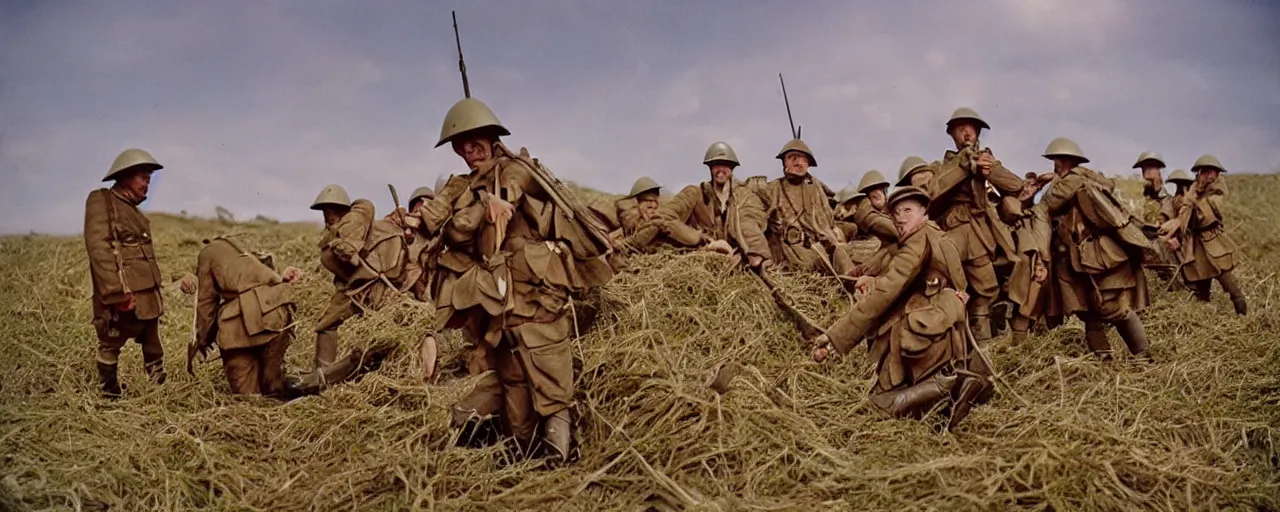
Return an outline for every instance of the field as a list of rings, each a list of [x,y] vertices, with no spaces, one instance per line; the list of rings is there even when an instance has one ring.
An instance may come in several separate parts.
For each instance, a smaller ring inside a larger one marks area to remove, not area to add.
[[[419,379],[416,340],[428,313],[421,304],[405,304],[347,324],[341,332],[344,347],[392,341],[403,347],[376,372],[320,395],[282,404],[259,398],[232,398],[216,361],[197,365],[195,378],[184,372],[185,345],[191,337],[192,302],[169,285],[162,326],[170,382],[158,387],[145,382],[138,345],[127,345],[120,364],[127,397],[111,402],[98,398],[86,259],[80,238],[31,235],[0,238],[0,265],[6,276],[0,296],[0,509],[29,510],[524,510],[679,509],[712,510],[868,509],[1017,510],[1277,510],[1280,502],[1280,305],[1274,303],[1280,257],[1280,177],[1232,174],[1228,230],[1242,248],[1237,272],[1250,301],[1250,316],[1239,319],[1217,287],[1212,304],[1195,303],[1182,289],[1151,279],[1156,302],[1144,314],[1156,363],[1099,362],[1085,356],[1081,325],[1073,322],[1010,351],[1006,335],[988,345],[1007,387],[987,406],[976,409],[955,435],[939,431],[946,420],[933,415],[922,422],[889,420],[866,401],[872,366],[860,353],[835,364],[815,365],[800,347],[797,334],[754,280],[707,254],[642,256],[604,290],[597,327],[574,341],[584,367],[578,379],[578,425],[583,455],[575,465],[548,470],[531,463],[505,464],[498,450],[454,448],[448,425],[449,407],[471,384],[457,369],[458,339],[450,337],[442,345],[443,377],[427,386]],[[165,279],[193,269],[201,239],[231,231],[242,232],[249,245],[272,250],[278,264],[298,266],[309,272],[300,286],[300,330],[287,361],[293,373],[310,366],[311,326],[331,288],[314,252],[319,229],[313,224],[235,224],[156,214],[153,223]],[[805,311],[826,325],[849,305],[829,278],[782,275],[778,279]],[[718,365],[733,362],[739,369],[728,394],[719,395],[704,384]]]

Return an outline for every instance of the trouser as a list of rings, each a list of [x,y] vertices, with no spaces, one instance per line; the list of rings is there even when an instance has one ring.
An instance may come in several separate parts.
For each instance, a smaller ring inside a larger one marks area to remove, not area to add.
[[[157,382],[164,382],[164,353],[159,334],[159,319],[138,320],[133,311],[119,313],[117,319],[111,321],[108,328],[100,330],[97,358],[98,363],[111,366],[117,365],[120,351],[129,339],[135,339],[142,347],[144,366],[148,377]]]
[[[233,394],[249,395],[258,394],[269,396],[280,396],[284,390],[284,358],[293,337],[292,329],[281,333],[266,343],[252,347],[221,350],[224,372]]]
[[[497,373],[501,382],[504,420],[512,436],[524,446],[531,446],[539,422],[569,408],[573,398],[573,369],[571,345],[568,340],[571,328],[571,319],[561,312],[550,323],[527,322],[505,331],[501,341],[494,351]]]
[[[339,342],[338,330],[347,319],[360,314],[361,310],[344,291],[340,290],[334,292],[320,318],[317,322],[315,344],[314,367],[318,369],[334,364],[337,357]]]
[[[1232,273],[1228,270],[1220,273],[1216,278],[1223,289],[1229,296],[1237,313],[1243,315],[1247,313],[1247,303],[1244,295]],[[1213,279],[1204,279],[1204,280],[1192,282],[1190,284],[1196,298],[1201,301],[1206,302],[1210,301],[1211,295],[1212,283]]]
[[[991,314],[992,306],[999,292],[999,287],[995,269],[990,257],[984,255],[969,261],[963,262],[962,266],[969,286],[970,299],[967,307],[974,336],[979,341],[990,339],[992,335]]]

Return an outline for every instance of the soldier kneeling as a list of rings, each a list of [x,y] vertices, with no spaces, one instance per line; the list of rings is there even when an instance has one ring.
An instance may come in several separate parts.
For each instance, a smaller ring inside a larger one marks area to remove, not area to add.
[[[968,414],[972,406],[985,402],[994,388],[989,381],[990,369],[978,360],[970,361],[966,336],[966,279],[958,251],[937,225],[927,219],[928,194],[916,187],[903,187],[889,197],[889,207],[899,232],[899,246],[881,276],[860,278],[858,288],[864,296],[816,342],[813,358],[818,362],[826,360],[833,350],[845,355],[865,338],[872,339],[869,351],[877,363],[877,381],[871,392],[871,403],[896,417],[920,417],[940,402],[951,399],[953,404],[948,430],[953,430]]]

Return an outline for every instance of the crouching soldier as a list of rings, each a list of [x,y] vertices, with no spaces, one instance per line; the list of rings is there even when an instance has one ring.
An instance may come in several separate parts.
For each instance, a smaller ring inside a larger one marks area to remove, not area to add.
[[[135,339],[142,347],[145,372],[150,380],[158,384],[165,382],[164,353],[159,334],[159,319],[164,311],[160,288],[161,276],[154,251],[149,220],[137,207],[147,198],[152,173],[163,168],[148,152],[138,149],[126,149],[115,159],[103,181],[114,181],[113,187],[92,191],[86,200],[83,236],[88,256],[92,286],[93,323],[98,339],[97,365],[103,397],[118,398],[123,390],[118,380],[118,361],[120,350],[129,339]]]
[[[672,222],[662,219],[660,213],[660,192],[662,187],[650,177],[641,177],[636,181],[628,195],[617,202],[618,229],[611,234],[616,250],[621,253],[647,253],[663,247],[694,248],[706,245],[705,237],[696,229],[683,223]]]
[[[889,199],[889,206],[900,233],[898,246],[883,275],[861,278],[859,285],[864,297],[815,341],[814,360],[822,363],[833,351],[846,355],[865,338],[870,338],[870,355],[877,365],[876,380],[871,392],[871,403],[895,417],[920,416],[939,402],[950,400],[953,408],[947,429],[952,430],[968,415],[972,407],[988,399],[993,388],[986,365],[970,361],[966,327],[966,278],[958,250],[937,226],[927,218],[928,194],[919,188],[905,187],[894,192]]]
[[[704,154],[704,163],[708,168],[710,179],[698,185],[687,186],[660,209],[660,215],[673,233],[680,233],[683,227],[690,227],[701,234],[697,246],[742,257],[750,267],[759,268],[769,259],[770,250],[764,234],[765,224],[765,212],[758,195],[751,190],[747,184],[734,179],[733,172],[739,163],[736,153],[726,142],[713,142]]]
[[[284,357],[294,334],[293,319],[296,307],[293,301],[291,284],[303,275],[299,269],[290,266],[278,275],[269,255],[246,252],[231,238],[219,237],[207,242],[206,247],[198,254],[196,275],[185,275],[181,285],[183,293],[196,294],[195,337],[187,350],[187,371],[192,374],[192,360],[196,354],[205,355],[211,345],[216,344],[220,352],[224,371],[233,394],[281,397],[285,391],[284,372]]]
[[[1041,238],[1050,240],[1052,266],[1050,315],[1076,315],[1084,322],[1086,343],[1093,353],[1104,360],[1112,358],[1105,328],[1106,323],[1113,325],[1131,353],[1147,360],[1148,341],[1143,324],[1137,313],[1149,304],[1147,283],[1142,266],[1142,251],[1150,245],[1141,229],[1143,223],[1127,211],[1114,195],[1114,182],[1096,171],[1081,166],[1088,161],[1074,141],[1060,137],[1049,144],[1043,156],[1053,161],[1056,178],[1050,185],[1041,202],[1049,215],[1053,233]]]
[[[1176,218],[1166,221],[1161,230],[1161,236],[1170,242],[1168,248],[1181,251],[1182,275],[1193,291],[1198,300],[1208,302],[1210,298],[1212,281],[1216,279],[1228,294],[1238,315],[1247,315],[1247,300],[1232,274],[1236,244],[1226,233],[1220,206],[1226,197],[1226,187],[1219,174],[1227,172],[1213,155],[1203,155],[1195,163],[1191,170],[1196,176],[1194,183],[1178,203]],[[1178,245],[1178,233],[1185,243]]]

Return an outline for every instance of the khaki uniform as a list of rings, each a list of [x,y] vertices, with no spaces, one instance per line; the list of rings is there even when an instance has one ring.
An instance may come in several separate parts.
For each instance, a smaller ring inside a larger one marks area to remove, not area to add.
[[[672,233],[682,232],[681,226],[691,227],[698,231],[703,238],[714,240],[725,240],[738,252],[769,259],[771,255],[764,233],[765,213],[758,196],[752,193],[744,183],[731,181],[725,186],[729,189],[723,196],[717,192],[712,182],[708,181],[700,184],[687,186],[660,208],[660,217],[669,224]],[[686,242],[689,235],[672,236]]]
[[[619,227],[611,234],[617,251],[624,254],[649,253],[662,248],[690,248],[697,247],[710,240],[697,229],[682,222],[673,222],[662,217],[661,210],[664,205],[660,205],[656,216],[648,220],[642,219],[639,209],[633,200],[629,204],[619,201],[618,215]]]
[[[135,339],[141,345],[146,373],[154,380],[162,380],[164,373],[163,361],[164,353],[158,331],[159,319],[164,311],[160,286],[162,279],[154,251],[149,220],[136,206],[111,189],[99,189],[90,193],[86,201],[83,234],[88,257],[93,290],[93,322],[99,341],[97,361],[113,368],[118,362],[119,352],[128,339]],[[121,309],[131,295],[134,305],[133,309],[125,312]]]
[[[583,252],[593,245],[534,177],[530,161],[513,153],[500,143],[495,143],[493,159],[461,180],[452,180],[424,208],[422,230],[442,234],[446,250],[434,256],[432,292],[438,310],[437,326],[463,329],[473,333],[492,353],[491,361],[501,384],[503,416],[510,434],[522,443],[531,443],[540,420],[567,410],[573,402],[573,374],[570,336],[574,325],[567,314],[570,297],[606,283],[613,273],[600,255]],[[516,207],[513,217],[502,231],[490,221],[480,192],[504,198]],[[487,359],[489,353],[477,352],[475,359]],[[495,187],[495,173],[501,188]]]
[[[838,231],[834,223],[834,215],[826,193],[818,183],[807,177],[796,185],[784,177],[772,181],[760,192],[768,220],[766,235],[772,254],[772,259],[793,270],[825,273],[829,272],[826,261],[830,261],[836,273],[846,276],[852,269],[854,265],[845,251],[831,251],[837,244]]]
[[[1149,305],[1148,287],[1141,264],[1141,253],[1148,245],[1139,225],[1124,216],[1129,214],[1116,205],[1107,206],[1107,196],[1113,193],[1114,182],[1096,171],[1081,167],[1076,167],[1052,182],[1041,202],[1054,227],[1050,234],[1046,223],[1039,224],[1038,240],[1049,240],[1052,262],[1050,284],[1052,289],[1045,315],[1056,317],[1077,314],[1086,324],[1086,340],[1093,351],[1101,355],[1111,353],[1102,322],[1114,324],[1132,353],[1139,354],[1146,350],[1145,332],[1136,313]]]
[[[385,220],[374,220],[375,213],[373,204],[367,200],[359,199],[352,203],[349,211],[325,231],[319,244],[322,266],[333,274],[334,292],[316,324],[316,367],[321,368],[333,364],[337,355],[338,339],[337,331],[346,320],[368,309],[379,309],[395,298],[404,274],[407,257],[402,229]]]
[[[995,265],[999,261],[1016,262],[1017,253],[1011,232],[1000,219],[996,206],[988,194],[987,183],[991,184],[1003,195],[1015,195],[1023,188],[1023,180],[997,161],[987,178],[978,175],[975,162],[971,171],[967,161],[968,151],[961,152],[948,150],[926,189],[931,195],[930,216],[952,239],[960,253],[968,281],[970,298],[968,308],[976,335],[981,339],[990,337],[991,328],[989,320],[991,308],[1000,290]]]
[[[293,336],[292,322],[295,308],[291,287],[273,270],[252,254],[243,251],[230,240],[221,238],[214,240],[199,253],[197,261],[197,300],[195,316],[196,344],[202,347],[216,342],[220,352],[224,370],[232,393],[276,396],[284,391],[284,356]]]
[[[1180,201],[1170,203],[1165,210],[1166,214],[1175,212],[1181,235],[1182,243],[1180,257],[1183,262],[1182,275],[1200,300],[1209,301],[1212,281],[1217,279],[1230,296],[1238,311],[1243,311],[1244,297],[1231,273],[1235,265],[1234,256],[1237,246],[1226,232],[1221,211],[1221,204],[1225,199],[1227,190],[1224,180],[1218,179],[1206,187],[1197,182],[1193,184]]]
[[[836,225],[851,224],[857,235],[851,238],[845,232],[847,242],[843,247],[850,257],[851,262],[862,267],[862,275],[878,275],[884,269],[896,248],[898,240],[898,231],[889,215],[874,208],[869,199],[864,196],[853,200],[851,209],[845,214],[837,209],[836,216]]]
[[[1007,295],[1014,308],[1010,324],[1015,344],[1024,340],[1036,319],[1045,318],[1050,326],[1061,325],[1061,316],[1047,317],[1051,285],[1048,281],[1053,278],[1054,263],[1051,253],[1051,225],[1047,208],[1043,202],[1026,210],[1028,214],[1017,223],[1014,234],[1021,258],[1014,264],[1007,286]],[[1046,270],[1045,281],[1038,282],[1033,278],[1037,260],[1042,260]]]
[[[870,356],[876,363],[876,380],[871,392],[871,403],[895,416],[906,416],[926,411],[939,401],[959,393],[957,369],[966,369],[965,374],[976,377],[974,384],[980,386],[988,371],[983,364],[970,364],[965,335],[965,305],[954,291],[964,289],[967,283],[958,250],[934,223],[927,221],[919,229],[902,237],[884,273],[875,278],[871,291],[828,329],[827,334],[836,350],[846,355],[865,338],[871,339]]]

